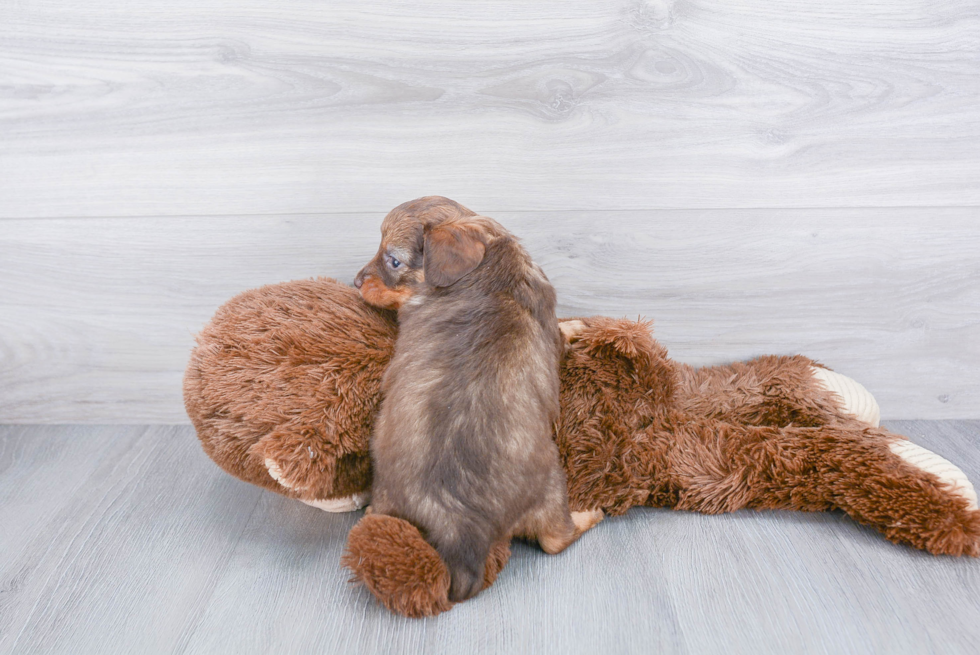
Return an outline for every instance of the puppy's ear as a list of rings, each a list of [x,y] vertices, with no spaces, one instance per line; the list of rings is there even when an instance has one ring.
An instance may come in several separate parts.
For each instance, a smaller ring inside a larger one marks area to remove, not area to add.
[[[423,256],[424,277],[427,283],[436,287],[445,287],[451,285],[475,269],[483,259],[485,251],[484,236],[478,228],[459,224],[450,224],[432,228],[425,233]]]

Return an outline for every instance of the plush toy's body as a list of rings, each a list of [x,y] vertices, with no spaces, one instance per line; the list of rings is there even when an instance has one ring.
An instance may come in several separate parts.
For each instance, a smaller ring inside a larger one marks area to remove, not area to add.
[[[749,362],[697,369],[671,361],[644,323],[592,317],[563,323],[563,330],[573,341],[561,367],[561,414],[554,434],[566,471],[571,511],[600,509],[613,516],[640,505],[719,513],[743,508],[818,511],[841,509],[858,521],[879,529],[888,539],[940,554],[980,556],[980,514],[972,485],[954,465],[899,436],[877,427],[877,406],[863,388],[803,357],[763,357]],[[392,353],[397,327],[394,313],[368,307],[351,287],[323,279],[275,285],[244,293],[223,306],[200,335],[185,378],[185,403],[206,452],[231,475],[325,509],[342,512],[362,505],[370,489],[369,442],[383,371]],[[414,526],[392,517],[368,515],[351,530],[345,562],[388,608],[410,616],[431,615],[447,609],[448,571]],[[487,563],[486,585],[490,585],[509,554],[498,548]]]

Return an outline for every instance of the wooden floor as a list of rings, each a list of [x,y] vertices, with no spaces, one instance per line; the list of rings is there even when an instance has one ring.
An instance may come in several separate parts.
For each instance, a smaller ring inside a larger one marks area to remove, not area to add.
[[[516,545],[512,560],[492,589],[434,620],[406,620],[382,610],[365,590],[351,585],[337,563],[348,531],[361,514],[330,515],[237,481],[219,470],[201,451],[191,428],[184,426],[0,426],[0,653],[526,653],[975,653],[980,636],[980,561],[937,557],[894,544],[838,513],[742,512],[712,517],[666,510],[637,510],[607,521],[562,555],[550,557],[527,545]],[[886,425],[956,462],[975,481],[980,480],[980,421],[908,421]]]

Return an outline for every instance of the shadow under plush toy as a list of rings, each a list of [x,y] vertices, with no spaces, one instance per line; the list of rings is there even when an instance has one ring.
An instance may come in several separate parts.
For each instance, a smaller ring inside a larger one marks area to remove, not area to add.
[[[616,516],[636,505],[718,513],[744,508],[819,511],[839,509],[890,539],[938,554],[980,556],[980,513],[974,488],[959,468],[901,436],[878,427],[878,406],[864,387],[801,356],[766,356],[747,362],[697,369],[673,361],[651,335],[649,323],[598,317],[561,322],[570,345],[560,367],[561,411],[554,435],[566,474],[571,511],[601,510]],[[207,454],[226,471],[241,479],[329,511],[352,511],[365,505],[372,485],[369,442],[380,399],[381,378],[393,351],[397,331],[396,312],[367,305],[353,288],[327,278],[272,285],[243,293],[223,305],[198,337],[184,380],[185,406]],[[343,562],[390,610],[414,617],[435,615],[448,609],[449,571],[415,526],[391,516],[366,515],[352,528]],[[487,562],[485,586],[489,586],[508,560],[509,549],[496,548]],[[455,211],[473,213],[452,202]]]

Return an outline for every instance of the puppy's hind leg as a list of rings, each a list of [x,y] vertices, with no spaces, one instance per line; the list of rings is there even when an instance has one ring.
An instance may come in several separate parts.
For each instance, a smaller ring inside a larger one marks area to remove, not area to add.
[[[604,512],[600,509],[594,510],[575,512],[571,512],[570,515],[578,533],[578,536],[592,528],[604,519]]]
[[[556,554],[562,551],[575,541],[586,531],[598,524],[604,517],[604,513],[600,509],[583,512],[569,512],[566,495],[556,492],[524,517],[515,532],[519,536],[536,539],[543,550],[549,554]]]
[[[584,532],[593,527],[605,517],[601,509],[592,511],[569,513],[568,522],[572,524],[571,531],[566,523],[554,521],[546,524],[540,528],[536,538],[542,549],[549,554],[556,554],[561,552],[579,538]]]

